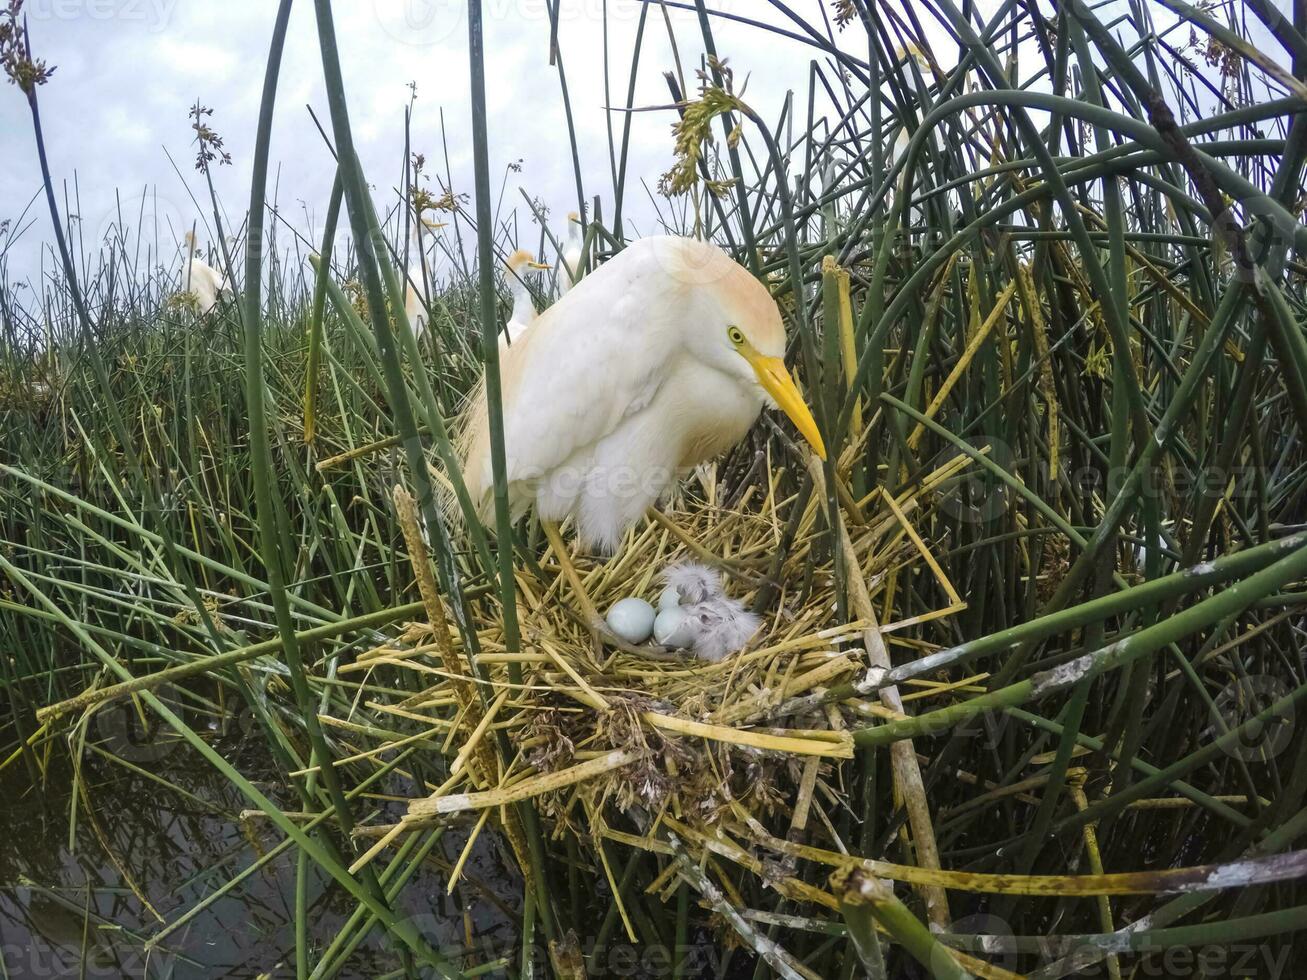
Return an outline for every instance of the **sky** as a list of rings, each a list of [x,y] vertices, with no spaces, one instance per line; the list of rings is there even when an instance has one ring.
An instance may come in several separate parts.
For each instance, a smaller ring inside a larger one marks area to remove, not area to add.
[[[94,251],[121,211],[133,228],[141,211],[150,242],[157,236],[167,262],[181,268],[177,245],[183,230],[197,224],[202,242],[214,240],[206,187],[195,169],[189,109],[197,100],[214,111],[206,121],[223,137],[233,165],[214,168],[217,195],[230,223],[239,226],[248,204],[251,155],[275,4],[274,0],[25,0],[34,53],[58,70],[39,93],[50,165],[61,196],[66,195],[88,251]],[[443,176],[445,152],[455,192],[473,191],[466,0],[336,0],[333,9],[356,145],[379,204],[393,205],[403,162],[403,117],[415,84],[413,147]],[[525,245],[538,241],[519,188],[549,208],[551,228],[560,239],[577,200],[558,69],[549,62],[550,28],[546,0],[483,0],[491,180],[500,217],[516,209]],[[605,10],[612,103],[624,107],[640,0],[560,0],[559,43],[572,105],[587,199],[600,194],[608,217],[612,206],[608,126],[620,137],[625,113],[605,111]],[[329,125],[312,0],[298,0],[293,9],[281,75],[273,133],[271,187],[281,219],[316,241],[335,171],[306,106]],[[645,26],[633,105],[664,108],[632,115],[626,234],[656,231],[654,206],[642,183],[652,188],[672,161],[671,112],[663,72],[680,64],[691,89],[704,46],[695,13],[673,7],[655,7]],[[28,206],[41,187],[30,118],[18,89],[3,83],[0,87],[0,221],[27,228],[7,254],[8,280],[37,280],[50,266],[51,229],[44,201]],[[712,18],[716,46],[736,72],[737,86],[747,78],[746,100],[767,119],[777,119],[787,92],[795,91],[802,118],[815,48],[724,17]],[[766,0],[709,0],[709,9],[801,30]],[[830,0],[788,0],[790,8],[823,31]],[[954,48],[935,35],[934,54],[947,69]],[[1175,18],[1156,1],[1149,8],[1159,27]],[[861,55],[861,30],[850,30],[846,47]],[[1110,21],[1115,0],[1098,13]],[[918,12],[931,31],[927,7]]]
[[[157,225],[172,257],[181,231],[198,221],[203,241],[210,209],[202,177],[196,170],[188,110],[197,100],[214,111],[207,121],[224,139],[233,165],[214,169],[219,200],[236,223],[246,211],[254,133],[276,3],[269,0],[26,0],[34,54],[58,69],[39,94],[51,169],[79,217],[88,251],[122,212],[134,216],[144,200],[147,228]],[[442,169],[446,148],[455,192],[473,191],[467,22],[464,0],[336,0],[334,14],[356,144],[379,201],[393,201],[403,157],[403,114],[415,82],[413,148]],[[490,168],[497,202],[505,173],[503,212],[517,207],[521,224],[530,221],[517,185],[551,209],[551,224],[559,236],[577,200],[558,72],[549,62],[549,22],[545,0],[484,0]],[[632,0],[561,0],[559,41],[575,118],[587,198],[599,193],[612,208],[607,123],[621,136],[622,113],[605,113],[603,12],[606,6],[613,103],[624,106],[640,3]],[[319,228],[333,178],[332,160],[305,107],[328,119],[312,1],[300,0],[293,9],[278,93],[271,151],[276,200],[286,221],[302,230]],[[776,118],[788,89],[806,92],[808,63],[817,50],[729,20],[714,19],[715,41],[740,78],[750,75],[746,98],[768,118]],[[16,87],[0,86],[0,220],[17,219],[41,187],[30,117]],[[672,161],[671,111],[634,114],[630,153],[627,212],[643,232],[653,230],[653,209],[639,181],[653,186]],[[665,106],[670,98],[662,73],[676,64],[662,13],[655,12],[646,23],[634,105]],[[37,201],[24,219],[34,223],[8,254],[10,280],[38,277],[51,261],[40,245],[52,239],[44,202]],[[703,48],[695,13],[667,7],[666,14],[690,85]],[[779,23],[784,19],[759,0],[712,0],[712,8]],[[795,0],[794,9],[821,25],[819,0]],[[440,142],[442,113],[448,147]]]

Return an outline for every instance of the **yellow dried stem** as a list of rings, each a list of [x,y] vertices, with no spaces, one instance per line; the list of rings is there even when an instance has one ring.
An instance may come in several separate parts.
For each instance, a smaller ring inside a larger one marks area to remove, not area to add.
[[[1045,403],[1048,432],[1049,462],[1049,481],[1051,486],[1056,486],[1059,467],[1060,449],[1059,405],[1056,393],[1046,323],[1039,298],[1036,293],[1027,263],[1018,263],[1016,281],[1021,294],[1021,304],[1029,319],[1034,340],[1035,354],[1040,363],[1039,388]]]
[[[917,856],[924,867],[933,869],[941,866],[923,780],[911,740],[902,740],[890,746],[895,788],[906,805]],[[847,570],[846,576],[852,608],[860,617],[873,623],[863,634],[868,663],[874,668],[888,670],[892,665],[880,632],[874,625],[876,617],[861,567],[846,528],[841,521],[836,529]],[[923,887],[922,893],[930,923],[947,930],[949,922],[947,897],[941,888]],[[882,703],[892,710],[903,712],[903,705],[896,687],[881,689],[878,696]],[[808,463],[819,496],[824,496],[824,476],[820,464],[813,457]]]
[[[509,787],[485,791],[416,800],[410,803],[407,815],[418,820],[488,807],[496,807],[518,802],[571,785],[626,766],[641,758],[641,753],[630,750],[615,750],[559,772],[547,773],[525,779]]]
[[[1096,830],[1096,822],[1091,822],[1084,826],[1082,833],[1085,844],[1086,856],[1091,872],[1097,875],[1103,875],[1104,871]],[[1101,929],[1106,933],[1116,932],[1110,899],[1105,895],[1095,897]],[[1079,811],[1087,810],[1089,804],[1084,792],[1084,774],[1070,781],[1069,790],[1072,800]],[[1120,980],[1121,972],[1117,956],[1113,953],[1105,960],[1111,980]]]
[[[1004,316],[1016,289],[1016,282],[1011,282],[1001,292],[989,314],[979,328],[975,330],[964,351],[944,382],[934,396],[924,414],[928,418],[933,418],[967,369],[1000,319]],[[908,439],[908,447],[915,450],[924,432],[925,425],[919,422]]]

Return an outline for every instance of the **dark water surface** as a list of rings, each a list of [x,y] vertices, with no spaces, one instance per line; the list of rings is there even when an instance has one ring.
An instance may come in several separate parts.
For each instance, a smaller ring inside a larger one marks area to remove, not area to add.
[[[103,711],[86,730],[86,742],[111,748],[133,766],[177,786],[175,790],[87,748],[79,775],[85,798],[73,801],[74,774],[64,743],[52,747],[44,785],[35,782],[21,759],[10,763],[0,775],[0,980],[57,977],[111,978],[294,977],[296,848],[288,849],[150,949],[149,940],[282,841],[282,835],[268,820],[238,816],[252,804],[189,747],[163,737],[137,742],[135,751],[124,751],[113,714]],[[446,896],[446,868],[456,860],[466,839],[466,829],[448,831],[404,891],[400,914],[411,916],[429,942],[467,969],[514,951],[521,890],[518,876],[504,865],[491,832],[481,834],[453,896]],[[290,812],[301,806],[271,763],[262,738],[213,731],[212,744],[256,786]],[[308,880],[309,932],[317,958],[355,908],[353,898],[310,865]],[[350,957],[341,977],[378,977],[400,969],[401,961],[387,940],[375,932]],[[378,788],[410,795],[408,785]],[[386,804],[361,803],[360,813]]]

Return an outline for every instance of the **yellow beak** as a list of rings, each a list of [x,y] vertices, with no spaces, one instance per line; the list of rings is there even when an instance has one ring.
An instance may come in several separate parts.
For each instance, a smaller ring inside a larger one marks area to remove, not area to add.
[[[799,392],[792,377],[781,359],[754,354],[748,357],[761,385],[790,419],[821,460],[826,460],[826,450],[815,420]]]
[[[539,270],[546,270],[551,268],[548,264],[534,261],[530,261],[526,263],[528,268]]]

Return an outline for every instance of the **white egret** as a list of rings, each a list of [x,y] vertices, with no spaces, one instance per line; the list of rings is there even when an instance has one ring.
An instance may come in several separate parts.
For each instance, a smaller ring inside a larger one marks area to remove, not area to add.
[[[181,293],[193,297],[198,311],[202,315],[207,315],[217,304],[219,295],[224,293],[231,294],[231,289],[226,277],[213,268],[196,255],[196,240],[193,231],[187,231],[184,237],[187,259],[183,267],[183,277]]]
[[[894,60],[905,65],[903,75],[910,77],[912,87],[917,97],[919,111],[924,112],[926,104],[925,79],[931,76],[932,71],[930,62],[917,46],[909,44],[894,51]],[[904,160],[910,146],[911,136],[906,127],[900,127],[886,164],[889,168]],[[894,207],[900,207],[904,198],[910,194],[911,186],[908,173],[905,168],[899,175],[895,190]],[[925,220],[924,207],[914,205],[909,216],[909,226],[906,230],[910,237],[912,227]],[[907,67],[909,60],[916,63],[918,71],[914,73]]]
[[[1166,560],[1168,544],[1165,534],[1165,526],[1154,535],[1150,545],[1142,541],[1134,546],[1135,564],[1138,571],[1142,574],[1146,573],[1147,564],[1150,553],[1154,552],[1160,555],[1162,560]]]
[[[502,351],[511,343],[517,343],[528,327],[536,320],[538,313],[523,277],[529,273],[550,268],[546,264],[535,261],[531,253],[523,249],[519,249],[509,256],[505,264],[509,289],[513,302],[511,313],[499,342]]]
[[[561,294],[565,293],[577,284],[583,276],[582,266],[583,248],[582,226],[579,215],[575,212],[570,212],[567,217],[568,221],[568,234],[559,259],[558,270],[558,280]]]
[[[411,235],[413,250],[409,258],[409,266],[406,278],[405,301],[405,313],[409,323],[416,336],[420,336],[427,330],[428,312],[424,300],[425,289],[418,288],[426,282],[426,271],[423,261],[424,246],[422,230],[434,231],[444,227],[444,223],[435,223],[422,218],[413,224]]]
[[[554,542],[557,533],[551,524],[572,516],[582,543],[610,552],[621,542],[624,531],[673,486],[680,472],[722,453],[742,439],[768,402],[781,408],[820,457],[826,454],[820,433],[782,359],[786,338],[780,311],[765,287],[715,245],[687,238],[655,237],[637,241],[593,272],[546,311],[500,358],[509,504],[515,518],[533,507]],[[486,519],[493,512],[493,483],[486,395],[483,387],[472,398],[463,422],[464,474],[471,497]]]
[[[829,195],[837,189],[835,160],[828,158],[822,167],[820,173],[820,181],[822,201],[821,211],[823,236],[829,240],[835,238],[840,233],[840,225],[837,201]]]

